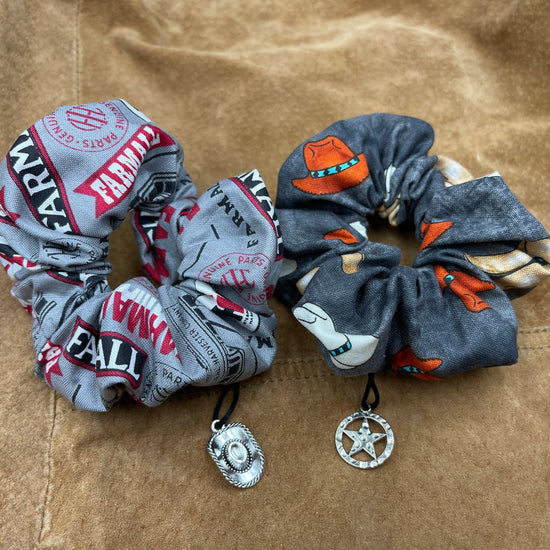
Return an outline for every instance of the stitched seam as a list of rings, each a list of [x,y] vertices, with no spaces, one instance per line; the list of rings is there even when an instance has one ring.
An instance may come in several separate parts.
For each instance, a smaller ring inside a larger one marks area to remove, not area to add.
[[[531,329],[520,329],[519,332],[521,334],[528,334],[545,333],[549,331],[550,327],[548,326],[544,326],[546,327],[538,327]]]
[[[274,378],[258,379],[250,380],[246,382],[248,387],[256,387],[262,385],[277,383],[282,383],[290,381],[303,381],[311,379],[323,379],[335,377],[335,373],[329,371],[322,373],[311,374],[300,376],[290,376]],[[280,360],[273,362],[272,366],[291,365],[310,364],[318,362],[325,366],[323,358],[307,357],[303,359],[292,359]],[[184,400],[193,400],[218,394],[220,392],[214,391],[209,391],[194,395],[189,395],[178,393],[174,394],[172,398]],[[518,346],[518,350],[539,350],[550,349],[550,344],[541,346]]]
[[[52,454],[53,442],[57,413],[57,392],[52,392],[53,397],[52,414],[52,420],[48,443],[46,460],[47,458],[47,480],[41,514],[40,525],[37,546],[40,547],[45,535],[45,524],[46,510],[50,495],[52,464]],[[79,28],[81,0],[77,0],[76,5],[74,24],[75,26],[74,43],[75,59],[75,95],[76,103],[79,103],[80,93],[80,55],[79,32]]]
[[[290,376],[274,378],[259,379],[254,379],[246,382],[248,387],[257,387],[263,385],[277,383],[282,383],[290,381],[304,381],[312,379],[323,379],[336,377],[335,373],[328,371],[329,372],[311,374],[300,376]],[[309,364],[317,362],[324,364],[323,358],[308,357],[303,359],[291,359],[275,361],[272,366],[279,365],[290,364],[292,365]],[[184,400],[194,400],[219,394],[219,392],[213,390],[194,395],[188,395],[180,393],[173,394],[171,399]],[[517,346],[521,350],[541,350],[550,349],[550,344],[542,346]]]
[[[272,366],[281,365],[304,364],[309,364],[317,362],[325,363],[322,357],[317,357],[311,356],[313,357],[307,357],[295,359],[291,358],[283,360],[277,360],[272,363]]]
[[[80,52],[79,29],[81,1],[82,0],[77,0],[76,6],[75,23],[75,87],[76,103],[80,103]]]
[[[56,421],[57,407],[57,393],[52,391],[53,399],[53,403],[52,407],[53,409],[51,429],[49,434],[49,438],[47,452],[47,480],[43,503],[42,504],[42,509],[40,527],[38,541],[38,548],[40,546],[44,536],[45,521],[46,509],[50,493],[51,477],[51,473],[52,469],[51,464],[51,457],[53,442],[53,438]]]
[[[301,376],[293,376],[276,378],[272,378],[261,380],[256,381],[254,385],[258,385],[267,384],[278,382],[297,381],[302,381],[310,379],[320,379],[333,377],[337,376],[331,372],[327,372],[325,373],[316,374]]]
[[[328,378],[336,376],[334,372],[326,372],[300,376],[291,376],[275,378],[257,379],[258,378],[246,381],[247,387],[256,387],[262,385],[291,381],[302,381],[312,379],[319,379]],[[177,392],[170,397],[171,400],[179,400],[183,401],[201,399],[205,397],[210,397],[214,395],[218,395],[220,391],[214,390],[209,390],[193,395]],[[294,361],[294,364],[305,363],[305,361],[293,360],[288,361]],[[308,362],[315,362],[312,360]],[[319,358],[318,361],[322,361]]]

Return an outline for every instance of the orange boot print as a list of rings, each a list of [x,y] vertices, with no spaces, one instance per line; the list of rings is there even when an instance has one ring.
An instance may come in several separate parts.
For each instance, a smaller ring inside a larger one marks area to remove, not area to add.
[[[481,280],[464,272],[456,271],[449,272],[440,265],[435,265],[434,270],[442,291],[449,287],[461,300],[467,309],[473,312],[478,312],[491,307],[486,303],[475,293],[491,290],[496,287],[493,283]]]
[[[391,358],[391,368],[395,371],[404,371],[415,377],[427,380],[439,380],[441,379],[428,373],[441,366],[442,360],[437,358],[421,359],[415,355],[410,346],[405,346]]]

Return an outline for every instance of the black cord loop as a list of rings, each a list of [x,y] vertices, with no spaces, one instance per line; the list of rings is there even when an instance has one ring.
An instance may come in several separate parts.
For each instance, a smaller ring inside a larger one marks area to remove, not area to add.
[[[225,424],[235,409],[239,398],[240,388],[239,382],[230,385],[224,386],[216,404],[212,420],[213,420],[213,428],[217,430],[222,428]],[[233,399],[228,409],[222,418],[218,419],[221,406],[226,397],[231,390],[233,390]]]
[[[361,410],[364,411],[375,410],[379,403],[380,399],[379,392],[374,379],[374,373],[368,373],[368,379],[363,397],[361,403]],[[373,392],[374,396],[374,401],[371,403],[368,402],[368,398],[371,391]]]

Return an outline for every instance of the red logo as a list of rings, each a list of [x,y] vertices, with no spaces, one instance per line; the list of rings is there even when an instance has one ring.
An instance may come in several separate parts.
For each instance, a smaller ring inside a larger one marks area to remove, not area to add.
[[[251,254],[232,252],[219,258],[201,270],[199,274],[199,279],[210,284],[216,284],[235,289],[249,304],[260,305],[265,303],[273,291],[272,287],[264,288],[265,280],[268,276],[271,269],[271,260],[263,253]]]
[[[129,122],[115,102],[104,102],[106,103],[65,106],[60,107],[41,121],[50,136],[62,145],[74,150],[86,152],[99,152],[107,150],[119,144],[128,132]]]
[[[88,107],[85,105],[76,105],[66,112],[67,121],[70,122],[73,127],[85,131],[99,130],[104,126],[108,124],[107,116],[101,108],[97,108],[93,109]]]
[[[247,277],[250,277],[250,269],[229,269],[227,272],[221,275],[220,280],[221,284],[225,286],[229,286],[234,287],[241,293],[245,288],[252,288],[255,286],[255,282],[252,280],[248,280]]]

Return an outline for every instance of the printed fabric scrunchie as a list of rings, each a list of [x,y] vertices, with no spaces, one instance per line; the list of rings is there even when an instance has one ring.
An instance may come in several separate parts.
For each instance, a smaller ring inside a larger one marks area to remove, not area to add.
[[[269,368],[276,351],[274,335],[276,320],[267,303],[278,277],[282,246],[278,224],[266,187],[256,171],[220,181],[197,199],[197,191],[183,165],[183,150],[175,139],[123,100],[60,107],[20,135],[0,167],[0,258],[9,276],[16,282],[11,292],[34,317],[33,336],[36,353],[35,373],[80,409],[107,411],[125,390],[137,401],[153,407],[183,386],[227,384],[248,378]],[[159,288],[143,277],[135,277],[111,291],[105,278],[112,268],[107,259],[109,234],[120,225],[129,211],[144,269]]]
[[[330,367],[341,375],[356,375],[386,370],[405,373],[421,379],[436,380],[474,368],[510,364],[517,362],[517,321],[510,299],[527,291],[550,273],[550,238],[545,229],[518,201],[497,173],[474,180],[460,165],[442,157],[426,156],[433,143],[432,126],[418,119],[388,114],[372,114],[337,122],[297,147],[280,169],[276,209],[285,238],[285,260],[276,295],[293,308],[294,317],[315,336]],[[394,247],[367,239],[368,217],[377,214],[388,219],[393,226],[412,221],[421,247],[412,266],[400,265],[401,252]]]

